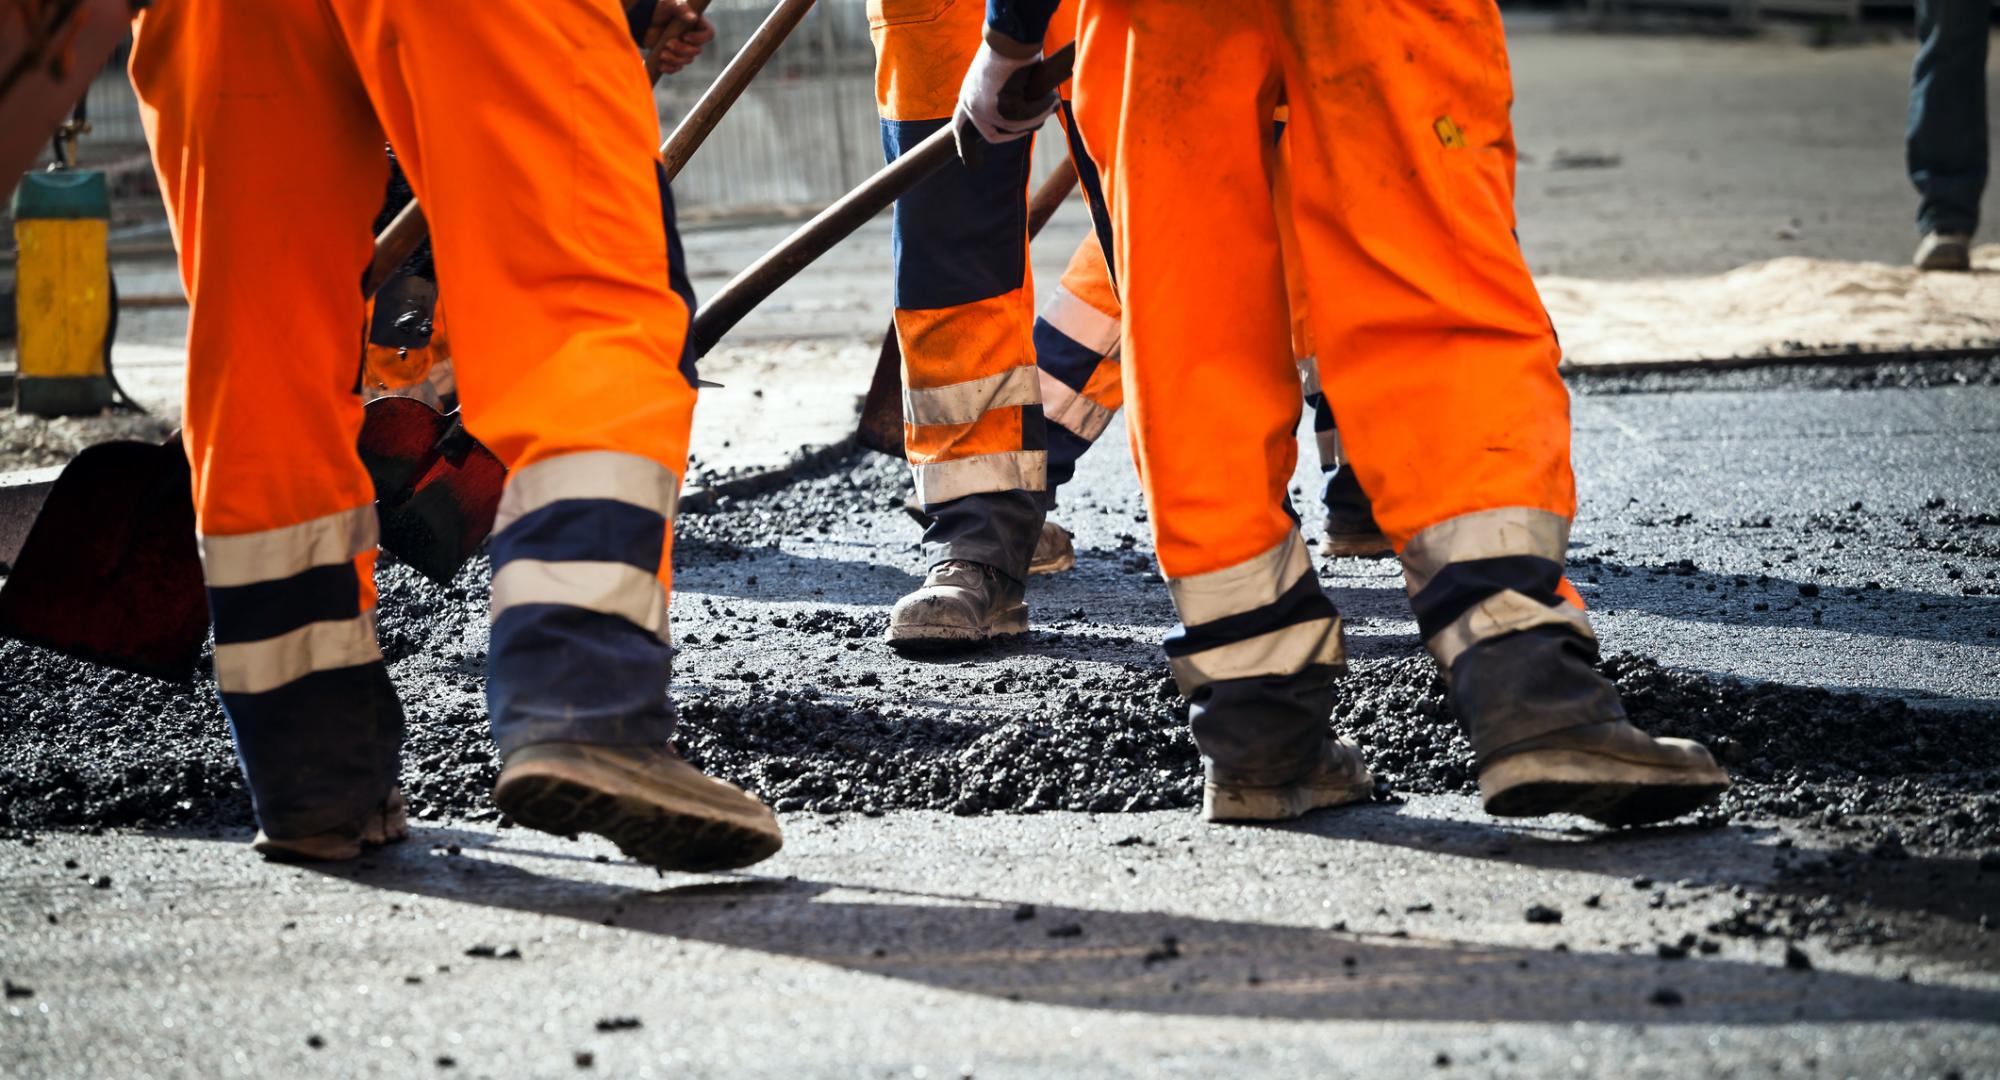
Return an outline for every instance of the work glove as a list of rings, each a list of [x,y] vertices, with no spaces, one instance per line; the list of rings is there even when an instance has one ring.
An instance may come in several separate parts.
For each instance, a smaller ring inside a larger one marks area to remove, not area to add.
[[[970,163],[978,156],[975,149],[968,146],[965,129],[969,125],[987,143],[996,144],[1018,139],[1034,133],[1056,110],[1060,100],[1055,90],[1029,101],[1026,86],[1031,71],[1043,59],[1039,47],[1026,55],[1012,56],[994,49],[989,41],[983,41],[963,81],[959,97],[957,126],[960,157]],[[1031,47],[1018,46],[1023,53]]]

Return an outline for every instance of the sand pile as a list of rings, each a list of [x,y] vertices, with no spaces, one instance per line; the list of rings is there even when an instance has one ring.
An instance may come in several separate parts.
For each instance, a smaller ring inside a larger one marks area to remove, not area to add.
[[[1710,277],[1613,281],[1552,277],[1538,279],[1544,301],[1562,338],[1566,362],[1582,366],[1627,362],[1763,356],[1822,350],[1953,348],[2000,342],[2000,244],[1976,248],[1973,273],[1920,273],[1910,266],[1789,257],[1753,264]]]

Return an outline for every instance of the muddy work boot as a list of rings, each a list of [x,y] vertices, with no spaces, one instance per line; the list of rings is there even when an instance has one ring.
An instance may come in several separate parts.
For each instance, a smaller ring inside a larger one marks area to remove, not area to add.
[[[1913,264],[1921,271],[1967,271],[1971,269],[1970,250],[1972,237],[1966,233],[1931,231],[1923,236],[1913,258]]]
[[[946,648],[973,644],[990,638],[1024,633],[1027,628],[1027,609],[1023,599],[1023,586],[991,566],[952,558],[932,567],[922,586],[897,602],[893,609],[884,642],[899,649]]]
[[[1373,791],[1374,779],[1354,741],[1328,736],[1320,757],[1299,777],[1276,783],[1254,783],[1233,781],[1223,770],[1211,768],[1203,789],[1203,819],[1210,822],[1247,822],[1292,820],[1316,809],[1333,807],[1366,800]]]
[[[1065,572],[1075,567],[1076,559],[1072,536],[1067,529],[1053,521],[1044,520],[1028,569],[1029,575],[1045,575]]]
[[[1614,685],[1593,667],[1597,649],[1589,639],[1561,627],[1538,627],[1473,645],[1454,661],[1450,674],[1451,699],[1474,750],[1482,800],[1487,812],[1502,817],[1529,817],[1560,813],[1580,815],[1617,828],[1671,820],[1711,802],[1730,786],[1730,779],[1704,746],[1687,740],[1651,737],[1628,722]]]
[[[260,828],[253,841],[253,849],[268,860],[282,862],[316,862],[349,860],[360,856],[366,848],[401,842],[408,838],[407,804],[401,790],[393,787],[381,804],[357,820],[316,834],[294,838],[273,838]]]
[[[1351,466],[1342,465],[1327,476],[1323,492],[1323,500],[1328,512],[1322,552],[1329,557],[1385,558],[1394,555],[1392,546],[1375,521],[1370,500],[1362,489]]]
[[[775,815],[757,798],[728,783],[708,777],[668,748],[543,741],[522,747],[507,756],[493,795],[498,808],[524,826],[556,835],[597,834],[611,840],[625,855],[662,870],[707,871],[741,868],[760,861],[779,851],[783,839]]]

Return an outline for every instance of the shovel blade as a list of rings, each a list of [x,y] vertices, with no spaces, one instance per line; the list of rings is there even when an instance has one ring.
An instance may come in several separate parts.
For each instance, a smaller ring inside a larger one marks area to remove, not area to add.
[[[905,436],[903,406],[901,356],[898,336],[892,322],[884,341],[864,403],[857,431],[857,441],[864,448],[899,458],[905,457]]]
[[[505,480],[506,468],[490,451],[466,434],[448,454],[437,452],[453,429],[453,420],[421,401],[389,396],[368,403],[357,448],[375,483],[382,548],[439,585],[448,583],[491,532]]]
[[[0,634],[135,673],[176,681],[191,681],[208,631],[208,610],[196,542],[191,480],[186,456],[177,439],[165,445],[118,441],[89,447],[76,456],[54,483],[0,592]]]

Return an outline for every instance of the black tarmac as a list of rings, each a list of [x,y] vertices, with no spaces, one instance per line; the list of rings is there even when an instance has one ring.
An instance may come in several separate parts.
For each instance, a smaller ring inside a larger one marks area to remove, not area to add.
[[[1145,515],[1114,432],[1058,515],[1079,533],[1080,570],[1033,586],[1034,632],[996,647],[918,662],[898,657],[879,643],[887,604],[912,582],[914,534],[899,512],[906,482],[900,464],[871,456],[831,463],[769,495],[718,503],[680,523],[674,624],[682,749],[696,764],[763,794],[778,810],[829,813],[930,809],[962,814],[1155,810],[1195,805],[1199,771],[1180,702],[1155,645],[1172,616],[1147,550]],[[1902,637],[1972,646],[1994,662],[2000,540],[2000,477],[1975,469],[1932,494],[1909,489],[1882,505],[1805,498],[1738,512],[1756,455],[1688,444],[1683,472],[1729,498],[1659,503],[1657,489],[1617,499],[1585,463],[1586,505],[1571,563],[1612,650],[1631,640],[1603,623],[1628,605],[1685,624],[1776,622],[1795,648],[1811,648],[1835,626],[1837,643]],[[1738,777],[1738,786],[1707,819],[1794,821],[1849,834],[1855,849],[1886,854],[1911,846],[1970,854],[2000,851],[2000,682],[1973,680],[1974,694],[1893,693],[1901,672],[1883,669],[1868,693],[1693,668],[1666,656],[1614,650],[1604,662],[1642,728],[1706,742]],[[172,686],[1,643],[0,827],[244,827],[250,811],[211,684]],[[482,558],[442,589],[395,565],[383,571],[380,638],[410,715],[404,782],[417,818],[489,821],[496,762],[484,721],[485,594],[491,571]],[[1323,570],[1355,633],[1355,671],[1343,682],[1334,725],[1360,742],[1386,783],[1382,795],[1473,791],[1469,759],[1433,664],[1414,643],[1391,564],[1341,561]],[[1979,394],[1971,409],[1993,422],[1955,433],[1970,464],[1993,463],[2000,435],[1994,363],[1776,369],[1732,374],[1730,390],[1690,392],[1672,376],[1578,379],[1580,428],[1589,429],[1594,398],[1670,400],[1687,414],[1735,415],[1748,427],[1836,403],[1865,429],[1873,411],[1903,412],[1924,395]],[[1745,537],[1767,570],[1728,566]],[[1949,587],[1915,593],[1912,576]]]

